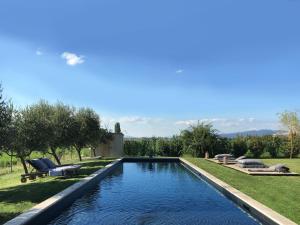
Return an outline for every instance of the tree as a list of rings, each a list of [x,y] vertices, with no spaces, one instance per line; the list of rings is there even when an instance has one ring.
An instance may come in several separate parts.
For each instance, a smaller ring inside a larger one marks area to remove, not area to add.
[[[271,157],[276,158],[278,155],[280,147],[281,146],[283,141],[280,137],[276,136],[267,135],[262,137],[261,137],[265,147],[264,150],[264,152],[270,155]]]
[[[120,123],[118,121],[115,125],[115,133],[121,133]]]
[[[91,139],[89,145],[92,151],[94,156],[96,156],[96,148],[99,147],[100,144],[103,143],[105,144],[106,143],[113,138],[112,133],[110,132],[106,129],[100,127],[98,131],[98,134],[95,133],[95,137]]]
[[[244,137],[240,136],[237,136],[237,137],[231,140],[231,151],[235,157],[237,157],[245,155],[247,151],[247,143]]]
[[[60,159],[57,154],[57,149],[68,148],[72,146],[73,142],[76,137],[75,128],[76,125],[75,120],[75,110],[74,108],[59,102],[53,106],[45,105],[43,106],[45,110],[50,110],[50,116],[51,132],[52,130],[51,136],[49,139],[49,145],[50,153],[55,159],[59,165],[61,164]]]
[[[14,156],[20,159],[24,169],[25,173],[29,173],[25,161],[26,157],[30,155],[32,151],[46,151],[47,147],[47,139],[49,135],[50,130],[47,122],[47,118],[43,113],[36,105],[26,107],[25,109],[19,111],[15,110],[13,112],[12,121],[9,127],[8,131],[7,140],[4,148],[6,153],[10,156]]]
[[[294,157],[293,156],[294,150],[294,140],[296,137],[300,129],[300,123],[299,118],[297,112],[283,111],[285,112],[280,113],[279,115],[280,121],[283,126],[288,129],[288,135],[290,142],[290,158]]]
[[[82,161],[81,152],[82,148],[85,147],[92,145],[94,146],[100,138],[100,119],[98,115],[92,109],[88,108],[80,108],[76,113],[74,119],[75,117],[75,127],[74,125],[75,137],[73,143],[74,146],[78,154],[79,160]]]
[[[25,162],[25,157],[29,156],[31,152],[31,151],[28,147],[27,149],[26,139],[26,135],[24,130],[25,126],[24,119],[21,113],[17,111],[16,110],[13,114],[12,120],[10,125],[8,129],[8,133],[5,145],[3,149],[6,153],[7,154],[12,157],[16,157],[20,159],[25,173],[29,173]]]
[[[175,136],[175,134],[170,140],[171,150],[170,148],[171,152],[170,151],[169,156],[173,156],[177,157],[181,155],[183,149],[183,145],[182,140],[179,136]]]
[[[219,137],[216,133],[217,131],[213,128],[211,124],[197,123],[199,124],[191,126],[188,130],[181,131],[181,135],[183,140],[185,150],[187,153],[191,153],[194,156],[199,157],[204,156],[205,152],[209,152],[210,155],[213,155],[215,152],[215,148],[218,142]]]
[[[7,140],[8,130],[9,127],[12,120],[12,114],[13,108],[12,104],[4,100],[2,93],[2,88],[0,83],[0,154],[3,149],[5,145],[5,141]]]
[[[155,137],[151,137],[149,140],[149,145],[147,147],[145,154],[150,157],[154,156],[155,154],[156,156],[157,148],[156,150],[157,146],[157,140],[159,140]]]
[[[262,154],[265,147],[263,142],[262,141],[260,137],[259,137],[253,136],[255,137],[248,137],[247,144],[248,149],[251,153],[253,156],[253,157],[257,158]]]

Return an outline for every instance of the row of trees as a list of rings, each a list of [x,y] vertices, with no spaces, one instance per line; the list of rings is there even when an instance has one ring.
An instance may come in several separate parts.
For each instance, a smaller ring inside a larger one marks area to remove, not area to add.
[[[174,136],[171,138],[158,138],[154,137],[150,138],[132,139],[125,140],[124,146],[124,150],[126,155],[140,156],[150,156],[154,155],[167,156],[179,156],[185,153],[190,154],[197,157],[203,156],[207,150],[211,154],[223,151],[227,143],[225,138],[220,137],[216,134],[216,130],[213,129],[211,125],[203,124],[199,124],[195,126],[191,126],[188,130],[183,130],[179,136]]]
[[[189,128],[190,129],[183,130],[179,136],[174,136],[171,138],[146,138],[125,140],[124,148],[126,155],[146,156],[147,155],[176,156],[184,154],[189,154],[195,157],[203,157],[207,151],[210,156],[222,153],[231,153],[237,157],[244,155],[257,158],[260,157],[292,157],[300,154],[300,138],[297,132],[297,129],[293,129],[293,135],[288,135],[274,136],[270,135],[262,136],[238,136],[234,138],[225,138],[217,134],[217,131],[209,124],[200,123]],[[285,112],[279,116],[280,118],[295,117],[294,113]],[[290,118],[289,121],[291,121],[295,124],[295,119]]]
[[[177,136],[173,136],[172,138],[163,138],[151,137],[153,138],[128,139],[124,141],[124,151],[125,155],[134,156],[152,156],[156,155],[165,156],[171,156],[175,157],[180,156],[182,152],[182,148],[183,144],[181,139]]]
[[[81,155],[81,151],[84,147],[88,147],[94,150],[101,142],[105,142],[112,136],[107,130],[100,127],[100,119],[97,113],[93,110],[89,108],[81,108],[77,109],[68,105],[59,102],[53,105],[45,101],[41,101],[37,103],[18,110],[14,108],[10,102],[4,100],[2,94],[2,90],[0,90],[0,154],[3,153],[19,158],[24,168],[24,172],[28,172],[25,160],[33,151],[37,151],[51,154],[59,165],[61,164],[59,156],[57,152],[61,149],[68,149],[72,148],[76,149],[80,161],[82,160]]]

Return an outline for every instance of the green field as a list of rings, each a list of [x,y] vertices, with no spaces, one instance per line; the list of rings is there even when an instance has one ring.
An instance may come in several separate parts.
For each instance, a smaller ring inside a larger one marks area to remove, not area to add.
[[[37,204],[57,193],[64,189],[97,170],[102,168],[114,160],[108,159],[96,160],[91,160],[80,162],[83,166],[80,171],[80,175],[75,178],[65,179],[50,177],[43,178],[39,178],[34,181],[30,181],[25,184],[21,184],[20,179],[20,174],[23,172],[21,168],[17,168],[13,173],[2,175],[0,177],[0,224],[2,224],[8,220],[25,211]]]
[[[261,176],[251,176],[217,164],[203,159],[186,157],[187,160],[210,173],[216,177],[255,199],[295,222],[300,224],[300,176],[290,177]],[[280,163],[283,163],[290,167],[291,171],[300,173],[300,159],[265,159],[264,162],[269,165]]]

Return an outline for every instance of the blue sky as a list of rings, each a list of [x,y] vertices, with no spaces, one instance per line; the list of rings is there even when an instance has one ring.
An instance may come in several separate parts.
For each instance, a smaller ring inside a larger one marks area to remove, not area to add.
[[[294,0],[163,0],[142,1],[138,0],[71,0],[50,1],[30,0],[26,1],[2,0],[0,4],[0,79],[4,88],[5,95],[17,105],[22,106],[44,99],[54,103],[58,100],[77,106],[88,106],[94,108],[101,116],[103,126],[112,127],[116,121],[120,121],[126,135],[135,136],[168,136],[178,132],[196,121],[211,122],[221,132],[230,132],[262,128],[279,129],[277,113],[286,110],[299,110],[300,94],[300,0]]]

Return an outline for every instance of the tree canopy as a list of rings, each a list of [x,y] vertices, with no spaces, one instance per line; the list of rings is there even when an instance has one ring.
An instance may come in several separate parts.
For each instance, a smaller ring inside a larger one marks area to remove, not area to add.
[[[93,110],[89,108],[80,108],[75,114],[75,125],[73,129],[75,133],[75,138],[73,143],[76,150],[78,154],[80,161],[82,160],[81,155],[81,149],[84,147],[90,147],[95,145],[95,143],[99,143],[101,136],[100,123],[100,119],[96,112]]]
[[[292,158],[294,153],[294,141],[296,137],[300,131],[300,121],[297,112],[289,111],[285,111],[279,114],[280,121],[283,126],[288,129],[290,142],[290,158]]]
[[[2,150],[4,146],[7,139],[8,129],[10,124],[12,120],[12,113],[13,109],[12,104],[5,100],[2,93],[3,91],[0,83],[0,154],[1,152],[1,148]]]

